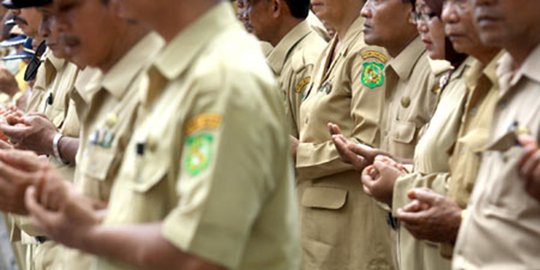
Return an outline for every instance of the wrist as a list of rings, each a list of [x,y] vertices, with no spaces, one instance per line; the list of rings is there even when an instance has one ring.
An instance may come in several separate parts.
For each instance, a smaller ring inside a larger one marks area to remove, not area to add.
[[[52,151],[53,155],[57,160],[59,162],[63,164],[69,164],[69,162],[68,162],[62,158],[62,157],[60,149],[60,142],[64,136],[60,133],[56,133],[53,138],[52,143]]]

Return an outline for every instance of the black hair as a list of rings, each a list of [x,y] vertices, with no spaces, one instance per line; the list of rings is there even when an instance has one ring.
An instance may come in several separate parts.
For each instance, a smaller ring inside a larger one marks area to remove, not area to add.
[[[309,13],[310,5],[310,0],[285,0],[289,8],[291,15],[296,18],[301,19],[306,19]]]

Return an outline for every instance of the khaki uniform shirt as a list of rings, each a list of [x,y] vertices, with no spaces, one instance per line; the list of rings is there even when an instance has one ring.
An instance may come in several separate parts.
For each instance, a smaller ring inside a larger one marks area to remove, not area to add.
[[[407,193],[413,188],[422,186],[431,188],[440,193],[445,195],[445,180],[449,170],[448,164],[450,156],[450,150],[456,141],[461,118],[463,114],[463,107],[466,97],[466,89],[463,78],[473,59],[469,58],[450,74],[447,72],[440,78],[438,87],[442,92],[436,110],[426,128],[415,149],[414,160],[414,172],[398,178],[394,187],[393,200],[392,206],[394,210],[403,207],[410,202]],[[402,225],[398,230],[398,260],[401,270],[410,270],[435,269],[439,270],[450,269],[450,261],[440,256],[438,244],[417,240]]]
[[[105,225],[162,222],[162,235],[178,249],[230,269],[256,270],[297,269],[299,258],[297,212],[294,206],[293,179],[285,117],[276,84],[255,39],[249,36],[234,16],[231,6],[227,3],[220,3],[179,33],[156,60],[148,72],[148,83],[137,119],[137,125],[122,162],[119,174],[114,184]],[[93,269],[132,269],[126,265],[100,258]]]
[[[489,135],[496,103],[498,99],[499,93],[498,79],[496,73],[496,65],[502,53],[491,61],[491,63],[484,67],[480,62],[476,61],[472,67],[466,79],[466,83],[468,91],[468,99],[465,105],[465,113],[463,117],[459,133],[459,137],[454,148],[450,162],[451,181],[448,182],[448,197],[455,201],[462,208],[466,207],[473,189],[477,176],[481,161],[481,151],[485,148]]]
[[[447,180],[447,197],[453,200],[462,208],[466,207],[473,189],[476,179],[481,161],[481,152],[485,147],[488,139],[495,107],[499,94],[498,80],[496,73],[496,64],[502,54],[502,52],[486,66],[477,61],[473,63],[465,79],[468,95],[464,110],[464,114],[461,120],[460,131],[450,159],[450,179]],[[444,257],[451,258],[453,251],[453,245],[447,244],[441,244],[441,253]]]
[[[285,99],[284,101],[286,112],[290,122],[291,130],[291,135],[298,138],[298,118],[299,108],[304,94],[304,90],[309,86],[312,78],[312,73],[316,62],[326,47],[326,42],[316,33],[312,30],[305,20],[291,30],[276,46],[268,56],[267,60],[271,68],[278,79],[278,83]]]
[[[302,269],[392,269],[391,241],[382,210],[378,208],[375,202],[362,191],[357,174],[350,165],[341,161],[327,128],[327,123],[332,122],[340,126],[345,136],[359,143],[375,146],[379,146],[379,124],[382,100],[384,96],[384,67],[388,57],[382,48],[365,45],[362,31],[364,19],[359,17],[351,26],[340,43],[340,49],[334,53],[338,42],[337,35],[318,61],[313,81],[300,108],[300,137],[297,151],[296,164],[298,184],[297,189],[300,211],[303,255],[302,256]]]
[[[103,201],[108,201],[113,181],[117,175],[122,157],[133,132],[136,113],[140,99],[139,87],[144,69],[157,54],[163,46],[163,39],[154,33],[150,33],[137,43],[105,74],[95,74],[97,70],[84,71],[89,73],[86,82],[79,82],[80,86],[74,94],[73,97],[77,104],[86,104],[79,112],[82,122],[80,141],[77,156],[77,164],[74,183],[76,187],[86,196]],[[91,263],[91,256],[67,248],[63,260],[64,269],[90,269]]]
[[[382,139],[380,148],[388,152],[397,157],[408,159],[413,159],[414,155],[414,150],[419,139],[420,132],[425,125],[431,118],[437,105],[440,91],[438,80],[434,75],[430,66],[426,50],[421,41],[419,36],[398,55],[394,58],[390,60],[385,71],[387,77],[385,102],[382,121]]]
[[[540,141],[540,100],[538,96],[540,89],[540,46],[537,46],[517,71],[513,71],[514,64],[510,55],[504,55],[500,62],[497,72],[500,84],[500,97],[496,107],[487,150],[483,154],[478,176],[468,209],[468,216],[463,220],[455,249],[453,269],[537,269],[540,265],[539,251],[540,219],[540,203],[528,195],[518,173],[516,165],[523,152],[522,147],[516,144],[515,136],[516,130],[527,128],[531,135]]]

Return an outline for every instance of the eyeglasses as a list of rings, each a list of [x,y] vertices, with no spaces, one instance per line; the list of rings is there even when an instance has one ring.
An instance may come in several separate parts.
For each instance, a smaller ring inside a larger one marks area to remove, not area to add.
[[[444,0],[443,3],[443,8],[449,5],[454,5],[460,9],[458,10],[465,10],[467,7],[467,2],[471,0]]]
[[[410,22],[414,24],[427,23],[433,18],[438,16],[437,15],[435,12],[420,12],[412,11],[411,14],[410,18]]]
[[[24,80],[26,81],[30,81],[32,80],[36,77],[38,69],[40,66],[42,62],[42,56],[45,51],[47,46],[46,45],[45,41],[42,41],[38,46],[34,54],[34,55],[28,64],[26,70],[25,69]]]

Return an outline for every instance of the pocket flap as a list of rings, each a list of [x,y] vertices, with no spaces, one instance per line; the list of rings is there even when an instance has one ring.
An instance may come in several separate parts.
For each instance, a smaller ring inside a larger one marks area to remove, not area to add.
[[[143,170],[135,176],[136,181],[133,186],[134,190],[141,193],[145,193],[162,180],[163,180],[169,169],[169,165],[167,162],[163,162],[157,155],[153,155],[153,157],[149,156],[143,157],[135,157],[142,160],[138,161],[143,164],[135,164],[136,168],[133,168],[134,171]]]
[[[85,150],[83,154],[85,156],[84,160],[81,165],[81,168],[86,175],[98,180],[102,181],[106,180],[107,174],[115,156],[113,149],[106,149],[99,146],[89,145]]]
[[[397,123],[396,124],[396,128],[393,134],[392,138],[396,141],[402,143],[406,143],[406,144],[410,143],[414,140],[416,132],[416,126],[414,123],[406,122],[399,122]]]
[[[301,202],[303,206],[308,207],[328,209],[336,210],[341,208],[345,205],[347,198],[348,193],[346,190],[324,187],[309,187],[303,193]]]

